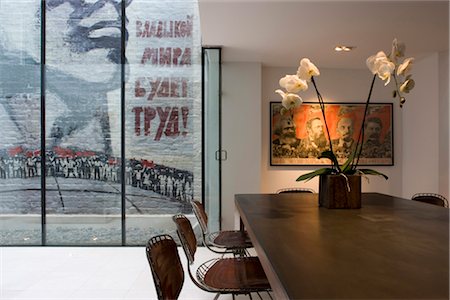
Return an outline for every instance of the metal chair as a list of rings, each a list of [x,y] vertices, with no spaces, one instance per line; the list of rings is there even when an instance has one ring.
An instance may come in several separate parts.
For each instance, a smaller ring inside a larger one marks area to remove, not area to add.
[[[152,237],[148,242],[146,248],[146,253],[152,274],[156,289],[158,298],[160,300],[177,299],[181,291],[184,280],[184,273],[178,252],[176,243],[175,242],[170,235],[165,234]]]
[[[201,289],[210,292],[217,293],[215,300],[222,294],[232,294],[234,300],[234,295],[247,294],[251,298],[251,293],[268,292],[272,290],[258,258],[256,257],[242,257],[220,258],[212,259],[200,265],[196,272],[196,278],[192,273],[191,266],[194,262],[194,259],[197,248],[197,240],[190,222],[183,214],[172,216],[177,228],[177,233],[187,258],[187,267],[189,275],[194,284]]]
[[[312,189],[308,188],[284,188],[277,190],[276,194],[285,193],[314,193],[316,192]]]
[[[447,199],[443,196],[439,194],[433,193],[417,193],[413,195],[411,199],[417,201],[424,202],[430,204],[441,206],[446,208],[450,207]]]
[[[253,247],[247,232],[239,230],[234,230],[220,231],[209,233],[208,226],[208,217],[202,204],[198,201],[191,201],[194,213],[199,223],[202,233],[203,244],[210,250],[216,253],[223,254],[231,253],[236,256],[250,256],[247,249]],[[215,248],[221,249],[222,250],[213,249]]]

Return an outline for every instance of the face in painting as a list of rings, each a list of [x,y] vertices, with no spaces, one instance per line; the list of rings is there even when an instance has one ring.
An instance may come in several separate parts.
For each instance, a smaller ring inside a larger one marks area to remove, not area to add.
[[[91,82],[107,82],[119,71],[121,60],[121,0],[115,0],[47,0],[46,5],[46,40],[47,64],[51,67],[78,78]],[[128,39],[128,34],[125,30],[125,38]],[[125,5],[131,4],[130,0]]]
[[[294,121],[293,123],[292,117],[288,116],[290,117],[283,117],[281,121],[280,120],[281,136],[284,137],[294,138],[296,137],[295,126]]]
[[[368,122],[365,130],[367,135],[367,139],[370,140],[375,141],[379,141],[381,132],[381,124],[377,122]]]
[[[347,142],[351,140],[352,139],[353,131],[353,124],[352,120],[347,118],[343,118],[338,122],[337,131],[341,138],[342,139]]]
[[[313,138],[316,139],[317,139],[324,135],[323,129],[323,125],[321,120],[317,119],[316,119],[311,122],[311,133]]]

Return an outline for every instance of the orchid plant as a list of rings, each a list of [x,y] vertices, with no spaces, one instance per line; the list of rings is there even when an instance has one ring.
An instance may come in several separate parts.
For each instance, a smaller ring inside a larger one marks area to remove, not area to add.
[[[378,175],[388,179],[387,176],[375,170],[358,168],[359,159],[361,154],[364,138],[364,132],[365,122],[369,104],[375,81],[377,76],[384,82],[386,87],[393,79],[395,86],[393,93],[393,97],[398,98],[400,107],[402,107],[406,100],[404,94],[409,93],[414,87],[415,83],[410,73],[414,58],[406,58],[400,63],[405,54],[405,44],[394,39],[392,45],[391,53],[387,56],[382,50],[366,59],[366,63],[373,76],[365,106],[363,120],[354,151],[350,155],[344,164],[340,165],[333,150],[332,142],[329,143],[329,150],[323,151],[318,158],[328,158],[331,162],[331,166],[319,169],[309,173],[299,176],[296,181],[307,181],[317,176],[335,174],[341,175],[347,178],[347,175]],[[291,112],[303,102],[299,93],[308,89],[308,84],[311,83],[314,87],[321,110],[327,135],[329,141],[331,141],[329,128],[325,116],[325,105],[314,78],[320,75],[319,69],[307,58],[303,58],[295,75],[287,75],[280,79],[279,84],[284,90],[278,88],[275,92],[279,94],[282,98],[282,105],[281,114],[285,114]]]

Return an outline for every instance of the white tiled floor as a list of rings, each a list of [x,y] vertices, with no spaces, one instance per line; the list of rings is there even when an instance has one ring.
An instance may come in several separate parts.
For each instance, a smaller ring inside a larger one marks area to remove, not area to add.
[[[114,299],[156,299],[156,294],[144,247],[2,247],[0,251],[0,300],[24,299],[101,299],[105,300]],[[215,295],[201,290],[192,283],[187,273],[185,255],[179,247],[181,258],[185,272],[185,281],[179,299],[213,299]],[[201,246],[196,254],[196,262],[200,263],[217,256]],[[231,295],[223,295],[218,299],[231,299]],[[241,296],[236,299],[248,299],[248,297]],[[268,300],[267,294],[262,297]],[[260,299],[255,294],[254,299]]]

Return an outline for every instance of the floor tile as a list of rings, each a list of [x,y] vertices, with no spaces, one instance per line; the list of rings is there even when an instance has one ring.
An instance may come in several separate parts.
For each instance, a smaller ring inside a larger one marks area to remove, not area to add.
[[[144,247],[0,247],[0,300],[35,300],[42,299],[51,300],[55,299],[62,300],[95,300],[99,299],[108,300],[143,300],[156,299],[156,292],[146,256]],[[179,247],[180,256],[185,273],[185,281],[179,298],[190,300],[214,299],[215,294],[201,290],[191,281],[187,272],[187,263],[185,255]],[[203,247],[199,247],[196,254],[196,260],[192,268],[193,273],[201,263],[219,256]],[[232,299],[231,295],[221,295],[220,300]],[[244,296],[240,296],[235,299],[249,299]],[[270,299],[265,294],[262,299]],[[254,299],[260,299],[255,294]]]

